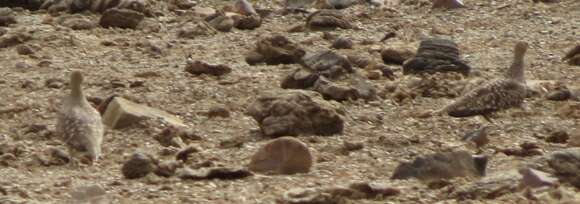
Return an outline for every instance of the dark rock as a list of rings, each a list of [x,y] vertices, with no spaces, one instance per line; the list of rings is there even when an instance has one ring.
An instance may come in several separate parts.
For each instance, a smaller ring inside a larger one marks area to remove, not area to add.
[[[11,9],[7,8],[0,8],[0,26],[8,26],[12,24],[16,24],[17,22],[17,21]]]
[[[114,9],[109,9],[104,12],[101,18],[99,23],[102,27],[107,28],[111,28],[111,27],[135,29],[138,25],[145,17],[142,13],[132,10],[124,9],[120,9],[112,8]]]
[[[457,72],[468,76],[472,68],[459,58],[459,52],[456,43],[450,40],[431,38],[433,39],[428,39],[421,42],[416,55],[412,58],[403,64],[403,74],[409,74],[443,72]]]
[[[338,28],[347,29],[352,29],[353,27],[350,22],[345,19],[341,12],[336,11],[332,10],[320,10],[311,14],[307,17],[306,22],[307,27],[313,30],[333,30]]]
[[[305,54],[306,52],[296,44],[292,42],[285,37],[281,35],[276,35],[261,39],[256,43],[256,49],[252,51],[246,56],[246,62],[251,65],[254,65],[260,63],[265,63],[269,65],[288,64],[292,64],[299,63],[301,59]]]
[[[204,168],[196,170],[192,170],[188,168],[183,168],[181,172],[178,173],[178,177],[185,180],[196,180],[211,179],[230,180],[241,179],[254,175],[246,169],[237,168],[213,167],[215,168]]]
[[[262,22],[262,18],[257,14],[252,14],[254,15],[244,16],[234,16],[234,22],[235,20],[234,26],[235,28],[243,30],[252,30],[257,28],[261,26]]]
[[[19,32],[17,33],[7,34],[0,37],[0,48],[5,48],[17,45],[28,41],[32,39],[32,37],[30,34],[23,32]]]
[[[439,153],[422,156],[415,159],[412,163],[404,162],[399,165],[395,170],[391,178],[392,179],[401,179],[416,178],[425,181],[435,181],[445,179],[449,179],[457,177],[480,177],[485,176],[487,161],[489,160],[484,156],[473,156],[467,152],[463,151],[457,151],[455,152]]]
[[[268,91],[260,95],[255,102],[250,105],[247,110],[247,114],[253,117],[258,123],[264,135],[275,137],[288,135],[290,136],[304,134],[329,135],[337,134],[342,132],[344,127],[344,122],[341,115],[338,114],[338,107],[334,104],[323,100],[320,94],[311,91],[293,90],[284,90],[282,91]]]
[[[340,37],[333,42],[332,47],[336,49],[352,49],[354,43],[350,39],[346,38]]]
[[[185,148],[184,148],[177,153],[176,156],[176,160],[184,162],[184,163],[188,161],[189,155],[193,154],[194,153],[199,152],[199,149],[193,146],[189,146]]]
[[[213,106],[208,110],[207,115],[209,118],[220,117],[226,118],[230,117],[230,111],[224,106]]]
[[[184,164],[178,161],[166,161],[159,163],[159,164],[154,171],[155,174],[159,176],[166,177],[170,177],[174,175],[175,175],[177,169],[182,167],[183,165]]]
[[[552,132],[549,137],[546,138],[546,142],[555,143],[566,143],[570,137],[568,133],[567,132],[563,130],[559,130],[559,131]]]
[[[248,167],[251,171],[263,173],[283,174],[308,173],[313,164],[313,156],[310,152],[308,147],[304,143],[297,139],[290,137],[283,137],[272,140],[263,146],[253,155]]]
[[[562,89],[564,90],[555,90],[551,92],[550,92],[546,95],[546,99],[554,101],[562,101],[569,100],[572,96],[572,95],[571,91],[567,89]]]
[[[23,55],[30,55],[34,54],[35,51],[34,50],[30,45],[22,44],[24,45],[20,45],[16,46],[16,50],[18,54]]]
[[[281,88],[288,89],[306,89],[312,87],[319,78],[319,74],[315,74],[310,71],[299,68],[297,69],[296,69],[284,78],[281,83]]]
[[[452,9],[461,8],[465,7],[462,1],[460,0],[436,0],[432,2],[434,3],[433,4],[432,8],[441,8]]]
[[[571,66],[572,65],[580,66],[580,44],[578,44],[567,52],[565,56],[564,55],[563,60],[568,60],[568,62]]]
[[[347,58],[332,51],[328,50],[329,51],[323,51],[305,56],[303,60],[305,67],[313,72],[321,75],[326,77],[330,79],[335,79],[345,74],[354,72],[352,66]]]
[[[354,100],[358,99],[357,92],[354,88],[350,87],[344,86],[339,85],[329,80],[324,77],[320,77],[316,82],[313,87],[313,90],[317,92],[322,94],[325,99],[330,99],[338,101],[342,101],[352,99],[350,100]]]
[[[123,175],[127,179],[135,179],[139,178],[144,177],[153,171],[155,167],[154,161],[152,157],[143,153],[137,152],[136,151],[129,159],[129,160],[124,163],[121,170]]]
[[[220,65],[209,64],[201,61],[195,60],[190,60],[188,59],[185,69],[185,71],[195,75],[206,74],[207,74],[215,76],[219,76],[227,74],[231,72],[232,68],[228,67],[227,65],[219,64]]]
[[[381,51],[381,56],[384,63],[388,64],[392,64],[403,65],[404,62],[409,59],[413,57],[415,53],[409,48],[404,46],[400,46],[398,47],[394,47],[386,48]]]
[[[562,150],[556,151],[548,155],[548,163],[550,167],[554,170],[558,176],[576,176],[580,175],[580,148],[570,148]]]

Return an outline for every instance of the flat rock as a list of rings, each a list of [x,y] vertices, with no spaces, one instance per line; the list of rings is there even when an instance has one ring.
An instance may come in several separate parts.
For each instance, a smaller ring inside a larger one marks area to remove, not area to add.
[[[523,177],[516,171],[509,171],[507,172],[498,172],[492,175],[487,176],[478,181],[463,185],[458,187],[456,191],[450,195],[453,198],[460,200],[470,200],[493,199],[499,197],[503,195],[514,193],[518,190],[518,186],[520,181]]]
[[[291,137],[281,137],[271,141],[264,145],[253,155],[248,167],[252,171],[262,173],[285,174],[305,173],[309,172],[313,164],[313,156],[310,152],[306,144],[295,138]]]
[[[227,74],[231,72],[233,70],[229,66],[221,64],[208,64],[208,63],[196,60],[188,60],[184,70],[187,72],[196,75],[206,74],[215,76],[219,76]]]
[[[303,134],[328,135],[338,134],[342,132],[344,128],[344,121],[342,117],[338,112],[337,104],[332,103],[325,101],[317,92],[298,90],[281,90],[277,91],[267,91],[261,94],[247,109],[247,114],[253,117],[258,123],[264,135],[275,137],[278,136],[291,136]]]
[[[189,168],[184,168],[178,173],[178,177],[184,180],[196,180],[211,179],[230,180],[241,179],[254,175],[246,169],[241,168],[237,168],[215,167],[210,168],[205,168],[193,170]]]
[[[74,203],[83,204],[106,204],[110,203],[110,202],[106,195],[106,192],[101,186],[97,185],[91,185],[89,186],[84,186],[75,188],[74,190],[70,192],[70,194]]]
[[[454,152],[438,153],[417,157],[413,162],[403,162],[396,168],[391,178],[392,179],[403,179],[416,178],[420,180],[428,182],[454,178],[457,177],[480,177],[485,176],[487,161],[487,157],[477,156],[473,156],[469,153],[465,151],[458,151]]]
[[[107,10],[103,13],[99,23],[102,27],[106,28],[117,27],[117,28],[136,29],[139,24],[145,17],[142,13],[133,10],[125,9],[118,9],[115,8]]]
[[[536,188],[546,186],[556,186],[558,182],[557,178],[553,177],[548,173],[540,171],[535,169],[529,168],[524,168],[519,170],[519,172],[522,176],[522,180],[520,182],[520,188]]]
[[[181,119],[164,111],[158,109],[135,103],[120,97],[115,97],[108,105],[105,112],[103,116],[103,123],[111,128],[117,129],[124,128],[137,123],[140,121],[148,119],[159,119],[172,125],[184,127],[185,126]]]
[[[288,64],[292,64],[299,63],[301,59],[305,54],[305,50],[299,47],[296,43],[292,42],[284,36],[280,35],[274,35],[258,40],[256,44],[256,48],[247,54],[245,60],[250,65],[255,65],[259,63],[265,63],[269,65]]]
[[[56,22],[60,25],[70,28],[74,30],[89,30],[94,28],[98,25],[96,23],[86,17],[81,15],[76,14],[74,15],[64,15],[58,18]]]

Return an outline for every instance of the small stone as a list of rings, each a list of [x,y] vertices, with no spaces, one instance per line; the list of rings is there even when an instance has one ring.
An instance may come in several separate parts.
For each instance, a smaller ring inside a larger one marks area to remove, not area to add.
[[[465,7],[463,2],[461,1],[463,0],[435,0],[433,3],[432,9],[433,8],[443,8],[452,9],[461,8]]]
[[[109,127],[116,129],[124,128],[132,125],[144,120],[149,119],[159,119],[172,125],[180,127],[185,127],[184,123],[179,118],[164,111],[143,105],[132,102],[120,97],[115,97],[109,104],[103,116],[103,123]]]
[[[56,78],[50,78],[52,79],[47,79],[45,82],[45,86],[49,88],[58,89],[62,88],[64,85],[64,81],[62,79]]]
[[[252,30],[257,28],[261,26],[262,22],[262,18],[257,14],[252,14],[254,15],[244,16],[235,16],[233,17],[235,22],[234,25],[235,28],[243,30]]]
[[[366,74],[367,78],[371,80],[379,80],[381,78],[382,74],[382,72],[380,71],[374,70],[370,70],[372,71],[367,71]]]
[[[342,149],[348,152],[362,150],[364,148],[364,144],[361,142],[353,142],[345,141],[344,140]]]
[[[147,155],[143,153],[137,152],[132,154],[130,158],[130,159],[123,164],[122,169],[121,168],[122,173],[126,179],[135,179],[144,177],[150,173],[153,172],[155,166],[154,163],[153,159],[148,155]]]
[[[312,87],[316,82],[319,78],[319,76],[307,70],[299,68],[297,68],[283,79],[281,83],[281,88],[286,89],[306,89]]]
[[[397,46],[399,47],[394,47],[386,48],[381,51],[381,56],[385,64],[396,64],[401,65],[407,60],[411,58],[415,54],[411,48],[406,46]]]
[[[530,168],[526,168],[524,169],[520,169],[519,172],[522,176],[523,177],[521,181],[520,182],[520,188],[525,188],[527,187],[532,188],[536,188],[546,186],[554,186],[557,184],[558,180],[557,178],[552,177],[547,173],[537,170]]]
[[[155,174],[159,176],[166,177],[170,177],[174,175],[175,175],[177,169],[183,166],[183,163],[182,163],[178,161],[166,161],[159,163],[159,164],[154,171]]]
[[[311,89],[322,94],[325,99],[330,99],[338,101],[344,101],[349,99],[354,100],[358,99],[359,94],[355,88],[347,86],[340,85],[331,81],[324,77],[320,77],[315,83]]]
[[[12,24],[16,24],[17,22],[17,21],[11,9],[7,8],[0,8],[0,27],[3,27],[8,26]]]
[[[124,28],[135,29],[138,25],[144,18],[144,15],[141,13],[133,10],[112,8],[107,10],[103,13],[99,23],[102,27],[107,28],[116,27],[120,28]]]
[[[313,72],[321,75],[326,77],[330,79],[335,79],[348,73],[353,73],[354,71],[352,65],[347,58],[333,51],[327,50],[314,53],[308,55],[303,58],[303,66]]]
[[[356,67],[360,68],[364,68],[371,64],[371,60],[369,58],[358,55],[347,55],[347,59]]]
[[[24,43],[32,39],[32,37],[30,34],[22,32],[20,32],[16,33],[3,35],[0,37],[0,48],[5,48],[13,46]]]
[[[206,7],[195,7],[194,9],[193,7],[192,13],[194,16],[205,17],[209,16],[217,12],[216,11],[216,10],[212,8]]]
[[[563,101],[568,100],[572,97],[572,93],[567,89],[563,89],[565,90],[555,90],[551,92],[550,92],[546,95],[546,99],[554,101]]]
[[[23,55],[31,55],[35,53],[33,52],[35,52],[31,46],[27,45],[18,45],[17,47],[16,45],[16,50],[18,54]]]
[[[555,143],[559,143],[566,144],[570,137],[568,133],[567,132],[563,130],[559,130],[559,131],[552,132],[549,137],[546,138],[546,142]]]
[[[88,186],[84,186],[75,188],[74,190],[70,192],[70,194],[75,203],[88,203],[101,204],[108,203],[110,202],[106,195],[106,192],[101,186],[97,185],[90,185]]]
[[[162,146],[167,147],[173,147],[182,148],[186,146],[179,135],[175,131],[171,131],[171,129],[170,128],[166,128],[160,133],[155,136],[154,137],[155,140],[159,142]]]
[[[185,148],[184,148],[177,153],[175,158],[176,160],[184,162],[184,163],[188,161],[189,155],[193,154],[194,153],[199,152],[199,149],[194,146],[189,146]]]
[[[317,189],[311,188],[294,188],[285,192],[280,200],[280,203],[293,204],[332,204],[339,203],[337,198],[333,198],[331,194],[326,194]]]
[[[308,148],[304,143],[299,140],[292,137],[281,137],[267,143],[263,146],[253,155],[250,163],[248,166],[251,171],[263,173],[283,174],[308,173],[313,164],[313,157]]]
[[[213,106],[208,110],[207,115],[210,118],[219,117],[226,118],[230,117],[230,111],[224,106]]]
[[[338,38],[333,42],[332,47],[336,49],[352,49],[354,43],[350,39],[341,37],[339,38]]]
[[[188,60],[185,69],[185,71],[195,75],[206,74],[207,74],[215,76],[219,76],[227,74],[231,72],[232,68],[222,64],[217,65],[205,63],[205,62],[194,60]]]
[[[240,168],[212,167],[214,168],[204,168],[196,170],[192,170],[186,167],[182,169],[178,173],[178,177],[184,180],[197,180],[210,179],[231,180],[240,179],[248,177],[254,175],[247,170]]]

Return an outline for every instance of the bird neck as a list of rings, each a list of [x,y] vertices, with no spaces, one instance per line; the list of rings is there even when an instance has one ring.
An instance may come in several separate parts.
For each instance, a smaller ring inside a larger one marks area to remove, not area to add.
[[[524,72],[524,53],[520,53],[516,52],[514,56],[513,61],[510,67],[506,76],[508,78],[515,80],[519,82],[523,82],[525,81]]]
[[[71,88],[71,92],[70,97],[72,101],[77,102],[82,102],[86,100],[84,93],[80,85],[81,84],[77,84],[73,83],[70,88]]]

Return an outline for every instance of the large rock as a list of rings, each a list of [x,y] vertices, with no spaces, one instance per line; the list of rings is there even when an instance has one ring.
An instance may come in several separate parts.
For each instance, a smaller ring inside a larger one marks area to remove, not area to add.
[[[311,91],[293,90],[282,90],[280,91],[268,91],[260,95],[255,102],[248,107],[247,113],[255,119],[259,124],[264,135],[276,137],[287,135],[291,136],[303,134],[330,135],[342,133],[344,126],[344,122],[342,116],[337,113],[338,108],[335,104],[325,101],[320,94]]]
[[[438,72],[457,72],[467,76],[470,73],[471,67],[461,60],[459,55],[459,51],[456,43],[450,40],[433,38],[424,40],[421,42],[416,55],[412,58],[403,64],[403,73],[406,74],[431,73]]]
[[[292,64],[299,63],[302,57],[306,54],[305,50],[301,48],[296,44],[288,39],[284,36],[280,35],[274,35],[269,37],[261,39],[256,43],[256,48],[246,55],[246,62],[251,65],[255,65],[259,63],[265,63],[269,65],[288,64]]]
[[[145,16],[141,13],[133,10],[125,9],[118,9],[114,8],[108,10],[104,12],[100,20],[100,25],[105,28],[115,27],[120,28],[124,28],[135,29],[144,18]]]
[[[164,111],[139,104],[132,102],[120,97],[115,97],[108,105],[105,112],[103,116],[103,123],[111,128],[118,129],[122,128],[127,127],[140,121],[148,119],[160,119],[172,125],[177,126],[185,126],[181,119]]]
[[[304,143],[299,140],[292,137],[282,137],[277,139],[276,139],[269,142],[260,148],[253,156],[249,165],[248,166],[251,171],[263,173],[283,174],[308,173],[313,163],[313,157],[308,148]]]
[[[558,175],[569,176],[580,176],[580,148],[569,148],[562,150],[556,151],[548,155],[548,163],[555,171]]]
[[[465,151],[458,151],[454,152],[438,153],[422,156],[417,158],[412,162],[403,162],[396,168],[391,178],[392,179],[401,179],[416,178],[420,180],[428,182],[454,178],[457,177],[478,177],[485,176],[487,161],[487,157],[479,156],[474,156]]]

